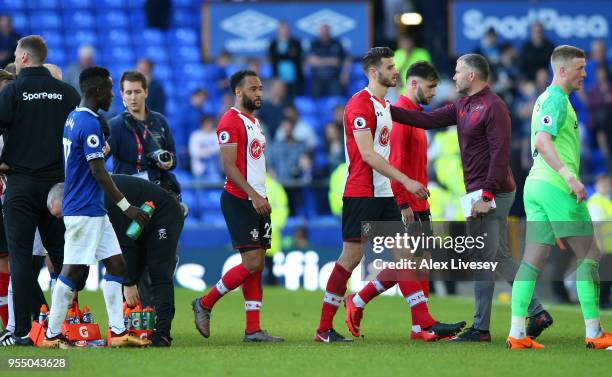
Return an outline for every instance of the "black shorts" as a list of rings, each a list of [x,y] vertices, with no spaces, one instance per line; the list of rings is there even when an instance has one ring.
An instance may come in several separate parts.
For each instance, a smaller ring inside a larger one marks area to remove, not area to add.
[[[433,235],[433,227],[430,210],[424,211],[414,211],[414,223],[408,224],[407,228],[409,233],[413,235],[422,235],[429,236]]]
[[[342,237],[344,242],[361,242],[361,222],[366,221],[402,221],[401,214],[394,197],[343,197],[342,227]]]
[[[269,216],[260,216],[255,210],[252,204],[251,200],[238,198],[224,190],[221,196],[221,208],[232,240],[233,248],[242,252],[258,249],[269,249],[271,241],[271,220]]]
[[[414,211],[414,221],[410,223],[406,224],[406,230],[409,235],[414,236],[421,236],[426,237],[433,236],[433,223],[432,223],[430,210],[429,209],[425,211]],[[423,250],[420,248],[413,254],[417,257],[423,256]]]

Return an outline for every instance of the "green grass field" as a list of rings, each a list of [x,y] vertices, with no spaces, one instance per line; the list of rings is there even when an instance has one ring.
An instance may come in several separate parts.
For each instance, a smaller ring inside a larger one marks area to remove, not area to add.
[[[0,350],[0,357],[66,356],[69,364],[67,371],[53,373],[86,377],[97,376],[294,376],[431,376],[609,376],[612,370],[612,352],[586,350],[583,341],[583,322],[577,306],[547,306],[556,323],[539,338],[548,348],[538,351],[507,351],[503,344],[508,331],[510,311],[509,304],[496,303],[493,315],[492,344],[459,344],[447,342],[428,343],[412,341],[408,338],[410,326],[409,311],[404,300],[399,297],[379,297],[367,307],[362,325],[363,338],[351,344],[319,344],[312,341],[320,310],[323,292],[289,291],[278,289],[265,289],[261,324],[273,334],[285,337],[287,342],[279,344],[243,344],[244,306],[241,292],[231,293],[217,304],[213,313],[210,339],[203,339],[194,328],[190,302],[197,293],[177,288],[176,297],[176,314],[173,326],[174,345],[169,349],[93,349],[43,350],[32,348],[13,348]],[[472,302],[467,298],[433,298],[429,304],[435,317],[444,321],[471,320]],[[99,323],[106,323],[102,293],[82,293],[80,302],[90,306]],[[340,308],[335,324],[340,333],[348,335],[344,322],[344,309]],[[612,329],[612,312],[602,312],[603,324]],[[33,373],[29,371],[14,374],[50,376],[49,372]],[[11,375],[3,369],[0,375]]]

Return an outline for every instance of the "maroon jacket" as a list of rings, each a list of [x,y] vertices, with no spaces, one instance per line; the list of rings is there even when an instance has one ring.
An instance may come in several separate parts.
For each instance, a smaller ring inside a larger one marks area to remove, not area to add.
[[[481,189],[492,194],[511,192],[515,190],[515,182],[509,164],[511,137],[511,123],[510,114],[505,103],[486,86],[484,89],[473,95],[464,97],[451,104],[430,112],[423,112],[415,110],[405,110],[392,105],[391,112],[393,121],[414,126],[419,128],[432,129],[457,125],[460,150],[464,173],[464,182],[468,193]]]

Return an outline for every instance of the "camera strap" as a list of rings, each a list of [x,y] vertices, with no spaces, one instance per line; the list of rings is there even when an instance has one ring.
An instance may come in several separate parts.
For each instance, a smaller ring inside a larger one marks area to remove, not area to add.
[[[135,138],[137,149],[137,154],[136,169],[139,174],[142,168],[143,155],[145,154],[144,148],[144,144],[143,140],[146,141],[147,136],[149,133],[147,124],[143,123],[144,130],[143,132],[142,139],[137,130],[137,124],[135,125],[132,123],[137,123],[136,119],[133,118],[129,112],[124,112],[124,120],[129,129],[132,131]]]
[[[136,169],[138,173],[140,173],[142,165],[142,160],[144,152],[144,148],[143,143],[135,129],[132,128],[133,133],[135,137],[137,148],[137,156]],[[148,131],[148,126],[144,125],[143,139],[146,140],[147,135]]]

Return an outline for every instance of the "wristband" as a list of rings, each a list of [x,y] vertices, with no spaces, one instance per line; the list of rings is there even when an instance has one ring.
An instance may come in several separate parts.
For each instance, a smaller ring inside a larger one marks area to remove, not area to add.
[[[400,204],[399,206],[400,210],[402,210],[410,208],[410,205],[407,203],[403,203],[405,204]]]
[[[574,178],[573,174],[571,172],[566,166],[562,166],[557,172],[567,181],[571,178]]]
[[[131,205],[127,200],[125,197],[122,200],[115,204],[120,208],[122,212],[125,212]]]
[[[481,198],[484,200],[482,201],[488,202],[492,201],[494,198],[494,194],[490,192],[486,191],[483,191]]]

